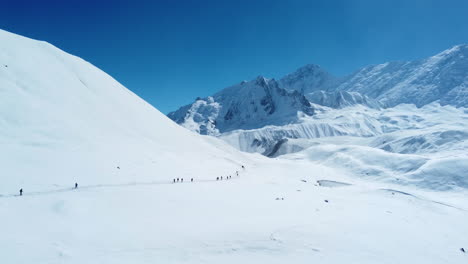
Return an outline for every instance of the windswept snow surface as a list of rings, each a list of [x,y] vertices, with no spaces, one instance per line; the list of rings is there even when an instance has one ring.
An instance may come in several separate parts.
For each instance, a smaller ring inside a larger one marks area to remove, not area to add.
[[[0,263],[113,263],[336,263],[466,263],[468,256],[459,249],[468,247],[468,220],[467,193],[463,188],[440,192],[418,188],[410,184],[396,184],[391,181],[375,181],[370,177],[355,177],[355,172],[342,166],[331,167],[324,163],[310,162],[311,153],[305,151],[272,159],[256,154],[241,153],[219,139],[195,134],[177,125],[103,72],[83,60],[65,53],[46,43],[28,39],[0,30],[0,171]],[[412,118],[395,117],[395,121],[412,126]],[[405,150],[397,135],[391,148]],[[435,162],[420,165],[436,172],[439,165]],[[463,160],[452,159],[444,165],[463,166]],[[446,136],[428,131],[428,137],[446,139]],[[173,178],[184,178],[184,183],[172,183]],[[385,146],[388,142],[371,141],[377,146]],[[461,140],[465,135],[460,132],[453,132]],[[415,161],[425,161],[424,157],[414,156]],[[399,169],[406,172],[408,165],[402,164]],[[17,196],[20,188],[24,190],[23,196]],[[72,189],[75,182],[79,184],[79,189]],[[223,180],[215,181],[221,175]]]

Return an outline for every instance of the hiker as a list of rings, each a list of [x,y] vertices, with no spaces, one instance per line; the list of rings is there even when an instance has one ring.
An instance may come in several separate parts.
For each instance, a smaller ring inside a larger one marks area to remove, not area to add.
[[[118,167],[117,165],[117,169],[120,169],[119,165]]]
[[[217,177],[216,179],[218,182],[219,178],[219,177]]]
[[[183,182],[183,178],[181,178],[181,182]]]
[[[221,179],[222,181],[223,177],[222,175],[220,179]]]
[[[179,182],[179,178],[177,178],[177,182]]]
[[[78,187],[78,183],[75,183],[75,189],[79,188]]]
[[[237,170],[236,172],[236,176],[238,176],[239,175]]]
[[[20,195],[21,197],[23,193],[23,191],[22,187],[19,191]]]
[[[177,180],[173,179],[173,183],[177,182],[175,181]]]
[[[245,169],[244,165],[240,166],[243,168],[241,169]]]
[[[191,178],[191,182],[193,182],[193,178]]]
[[[461,250],[464,254],[465,253],[465,249],[464,248],[460,248],[460,252]]]

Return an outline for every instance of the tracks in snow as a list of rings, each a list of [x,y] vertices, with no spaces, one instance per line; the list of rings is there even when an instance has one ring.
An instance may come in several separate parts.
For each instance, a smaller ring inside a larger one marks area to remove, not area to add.
[[[189,184],[203,183],[216,182],[228,181],[240,178],[240,173],[239,176],[235,176],[231,179],[215,180],[200,180],[192,182],[190,181],[182,182],[162,181],[140,182],[135,182],[112,184],[105,184],[85,185],[81,186],[77,189],[72,187],[68,188],[64,188],[52,190],[39,191],[29,192],[24,192],[22,196],[34,196],[51,194],[58,193],[70,192],[78,190],[88,190],[102,188],[126,187],[135,186],[141,186],[162,185],[166,185]],[[20,197],[20,194],[0,194],[0,198],[7,198]]]

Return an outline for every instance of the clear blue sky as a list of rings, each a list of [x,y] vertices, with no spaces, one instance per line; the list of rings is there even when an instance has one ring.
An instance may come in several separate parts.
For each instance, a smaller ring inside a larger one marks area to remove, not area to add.
[[[262,75],[275,78],[279,78],[303,65],[311,63],[319,64],[334,75],[344,75],[366,65],[380,63],[392,60],[406,60],[426,57],[457,44],[468,43],[468,0],[395,0],[381,1],[377,0],[277,1],[234,0],[230,1],[186,1],[170,0],[166,1],[74,0],[0,0],[0,28],[33,38],[47,41],[70,53],[82,57],[107,72],[127,87],[165,113],[192,102],[197,96],[207,96],[227,86]]]

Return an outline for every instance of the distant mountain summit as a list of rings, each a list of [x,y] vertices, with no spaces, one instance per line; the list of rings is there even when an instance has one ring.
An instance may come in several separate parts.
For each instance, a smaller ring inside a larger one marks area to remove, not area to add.
[[[283,77],[279,82],[280,86],[286,89],[298,91],[305,94],[321,90],[328,90],[332,89],[339,83],[339,79],[333,76],[329,73],[317,65],[312,64],[308,64],[298,69],[294,72]]]
[[[201,134],[216,135],[238,129],[253,129],[262,127],[268,125],[283,125],[298,121],[298,118],[302,115],[310,116],[314,114],[314,109],[304,95],[297,91],[289,91],[280,87],[277,81],[273,79],[269,79],[259,76],[254,80],[247,82],[242,82],[236,85],[226,88],[214,95],[206,98],[198,98],[193,104],[185,106],[176,111],[167,115],[176,122],[189,129]]]

